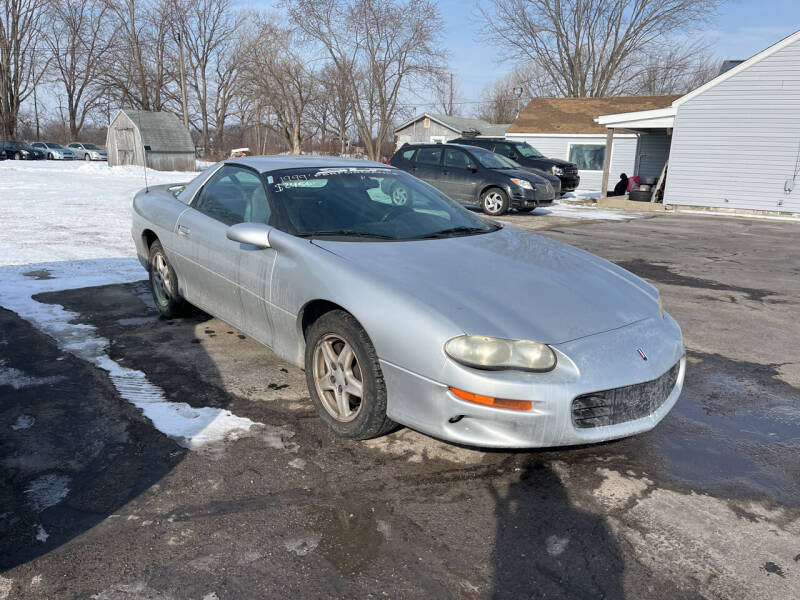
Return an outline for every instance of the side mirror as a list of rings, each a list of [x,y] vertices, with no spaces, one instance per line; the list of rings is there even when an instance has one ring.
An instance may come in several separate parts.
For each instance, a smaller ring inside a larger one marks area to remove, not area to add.
[[[233,241],[263,249],[271,247],[269,237],[272,227],[261,223],[241,223],[229,227],[226,232],[226,237]]]

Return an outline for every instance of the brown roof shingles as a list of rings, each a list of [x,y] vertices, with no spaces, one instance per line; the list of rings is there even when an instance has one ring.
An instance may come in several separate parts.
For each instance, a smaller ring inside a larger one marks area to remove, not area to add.
[[[657,96],[639,96],[592,98],[534,98],[524,109],[508,129],[507,133],[579,134],[606,133],[606,128],[594,122],[595,118],[604,115],[665,108],[682,95],[659,95]]]

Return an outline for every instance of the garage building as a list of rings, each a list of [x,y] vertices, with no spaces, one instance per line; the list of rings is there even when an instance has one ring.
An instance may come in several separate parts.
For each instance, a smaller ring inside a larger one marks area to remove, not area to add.
[[[509,124],[495,124],[479,119],[428,113],[423,113],[402,124],[394,130],[398,148],[406,143],[442,143],[461,136],[476,137],[502,137],[508,128]]]
[[[611,144],[616,145],[618,132],[635,133],[646,147],[661,147],[668,142],[663,158],[651,156],[651,171],[662,169],[668,158],[664,203],[675,206],[700,207],[708,209],[800,214],[800,30],[750,58],[735,65],[709,82],[660,109],[613,114],[605,113],[596,120],[614,134]],[[609,183],[616,177],[617,168],[611,165]]]
[[[139,165],[162,171],[194,171],[196,167],[194,143],[189,132],[178,117],[172,113],[143,111],[131,109],[123,109],[118,111],[108,127],[107,140],[108,166],[127,165]]]

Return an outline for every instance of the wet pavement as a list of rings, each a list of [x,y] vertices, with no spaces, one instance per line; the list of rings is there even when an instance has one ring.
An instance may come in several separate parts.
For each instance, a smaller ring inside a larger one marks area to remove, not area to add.
[[[800,598],[800,268],[800,227],[797,223],[666,214],[626,221],[559,221],[545,230],[535,216],[513,215],[504,220],[612,259],[660,287],[666,308],[683,327],[689,357],[684,393],[673,411],[652,433],[596,446],[526,452],[488,452],[444,443],[405,429],[366,443],[337,439],[314,415],[301,373],[231,327],[200,312],[171,322],[157,318],[144,282],[51,292],[34,297],[44,305],[61,305],[111,343],[106,352],[117,364],[142,371],[169,401],[228,410],[267,427],[191,451],[161,433],[117,392],[104,371],[72,354],[10,311],[0,312],[0,598],[368,598]],[[27,277],[47,279],[49,273],[34,268]]]

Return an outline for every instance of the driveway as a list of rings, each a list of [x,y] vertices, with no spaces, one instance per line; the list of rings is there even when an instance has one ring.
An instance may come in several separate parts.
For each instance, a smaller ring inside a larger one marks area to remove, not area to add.
[[[670,214],[617,221],[511,215],[504,221],[602,255],[656,284],[685,334],[689,362],[684,393],[672,413],[651,433],[595,446],[526,452],[488,452],[444,443],[405,429],[366,443],[337,439],[317,419],[306,394],[304,375],[226,324],[201,313],[170,322],[157,318],[144,281],[66,290],[46,287],[33,297],[42,314],[68,315],[58,328],[50,321],[49,335],[8,309],[0,312],[0,598],[368,598],[800,598],[800,240],[800,225],[793,222]],[[128,400],[130,395],[87,350],[97,338],[111,341],[97,352],[118,366],[142,373],[166,401],[197,410],[206,406],[258,424],[246,432],[231,432],[198,448],[162,433]],[[31,268],[19,276],[36,283],[54,275],[45,268]]]

